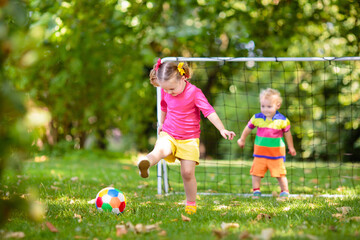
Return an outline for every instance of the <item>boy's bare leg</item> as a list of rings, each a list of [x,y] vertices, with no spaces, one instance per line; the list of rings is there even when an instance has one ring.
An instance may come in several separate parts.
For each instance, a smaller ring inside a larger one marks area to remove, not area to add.
[[[261,181],[261,177],[252,175],[252,183],[253,189],[260,188]]]
[[[278,177],[277,179],[279,183],[281,190],[281,192],[289,192],[288,187],[288,182],[286,176],[282,176],[284,177]]]

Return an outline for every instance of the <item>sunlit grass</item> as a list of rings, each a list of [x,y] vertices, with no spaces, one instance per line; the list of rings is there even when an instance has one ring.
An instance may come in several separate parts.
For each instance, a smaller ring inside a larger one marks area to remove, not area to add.
[[[18,194],[29,200],[35,198],[45,207],[45,213],[42,220],[36,222],[29,219],[26,213],[19,211],[13,212],[8,222],[1,229],[0,235],[11,232],[23,232],[26,239],[117,239],[116,225],[124,225],[130,221],[133,225],[140,224],[149,225],[158,223],[160,228],[153,231],[136,233],[129,230],[122,238],[127,239],[217,239],[213,231],[224,233],[223,239],[238,239],[241,234],[248,233],[250,239],[257,237],[261,239],[261,235],[265,229],[273,229],[273,239],[337,239],[341,238],[352,239],[359,237],[360,222],[358,218],[360,213],[359,197],[352,195],[342,198],[291,198],[286,201],[280,201],[274,197],[268,197],[257,200],[231,195],[210,196],[204,195],[199,195],[197,200],[198,208],[197,214],[190,216],[191,222],[183,221],[181,215],[185,215],[183,201],[185,197],[183,194],[171,194],[167,196],[158,196],[156,189],[156,169],[152,168],[149,180],[140,179],[134,160],[129,157],[120,158],[90,153],[72,153],[60,158],[49,157],[46,161],[36,162],[32,160],[26,162],[21,173],[10,171],[6,172],[0,186],[0,195],[2,199]],[[123,191],[127,199],[127,206],[123,214],[117,215],[97,212],[93,203],[89,203],[101,189],[108,186],[113,186]],[[239,227],[228,229],[221,229],[222,223],[237,223]],[[46,225],[49,221],[59,232],[51,232]],[[343,212],[342,207],[349,207],[348,213]],[[244,178],[249,176],[244,172]],[[180,181],[179,189],[183,186]]]

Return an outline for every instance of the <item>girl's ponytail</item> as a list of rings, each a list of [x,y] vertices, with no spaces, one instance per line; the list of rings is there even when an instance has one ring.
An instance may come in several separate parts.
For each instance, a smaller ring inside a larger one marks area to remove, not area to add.
[[[156,63],[153,68],[150,72],[149,76],[150,80],[150,83],[155,87],[159,87],[158,79],[157,79],[155,67],[156,67]]]

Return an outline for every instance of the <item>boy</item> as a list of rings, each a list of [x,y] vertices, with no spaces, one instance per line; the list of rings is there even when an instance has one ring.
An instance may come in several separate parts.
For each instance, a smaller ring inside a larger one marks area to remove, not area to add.
[[[286,152],[283,136],[285,136],[289,151],[292,156],[296,156],[296,150],[294,149],[292,136],[290,130],[290,121],[285,116],[278,112],[282,103],[282,99],[279,92],[274,89],[268,88],[260,92],[260,100],[261,112],[254,115],[248,123],[241,136],[237,142],[240,147],[244,148],[246,138],[256,126],[257,127],[257,131],[254,148],[254,158],[250,173],[252,175],[253,195],[254,200],[261,197],[260,185],[261,181],[267,171],[270,170],[271,176],[277,178],[281,189],[280,198],[289,198],[288,182],[287,182],[285,165],[284,164]]]

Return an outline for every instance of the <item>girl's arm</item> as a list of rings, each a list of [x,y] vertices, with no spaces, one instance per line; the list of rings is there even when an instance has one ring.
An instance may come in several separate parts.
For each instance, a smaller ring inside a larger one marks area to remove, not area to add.
[[[166,116],[166,112],[162,111],[161,110],[160,124],[159,122],[158,129],[158,133],[159,135],[162,130],[162,126],[164,122]]]
[[[234,138],[235,134],[233,131],[230,131],[226,130],[222,122],[218,116],[216,112],[214,112],[207,116],[207,117],[212,124],[217,128],[222,136],[226,139],[232,140]]]
[[[245,144],[245,141],[248,135],[251,133],[252,129],[247,126],[246,126],[243,131],[241,136],[238,140],[237,142],[239,146],[239,147],[244,148]]]
[[[284,133],[285,139],[287,143],[289,151],[289,153],[293,156],[297,155],[296,154],[296,151],[293,144],[293,140],[290,130]]]

